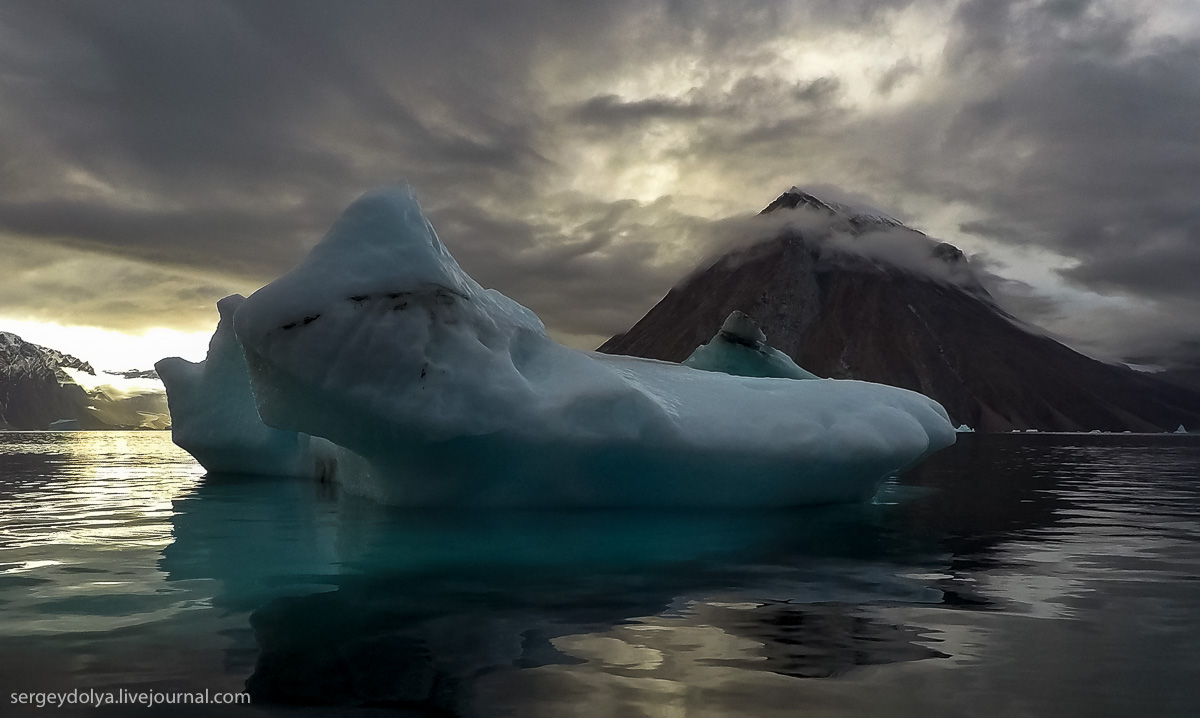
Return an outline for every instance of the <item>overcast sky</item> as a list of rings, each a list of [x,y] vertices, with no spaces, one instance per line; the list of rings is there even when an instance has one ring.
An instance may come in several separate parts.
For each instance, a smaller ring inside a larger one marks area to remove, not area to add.
[[[308,2],[297,0],[222,2],[0,0],[0,329],[54,322],[138,333],[153,327],[208,333],[216,322],[214,302],[232,292],[249,293],[296,263],[352,199],[376,184],[412,182],[443,239],[468,273],[537,310],[558,338],[588,347],[632,324],[721,239],[712,222],[755,213],[791,185],[834,185],[960,247],[988,270],[1006,277],[1002,300],[1018,314],[1101,356],[1146,362],[1200,361],[1200,6],[1192,0],[906,2],[902,0],[592,0]]]

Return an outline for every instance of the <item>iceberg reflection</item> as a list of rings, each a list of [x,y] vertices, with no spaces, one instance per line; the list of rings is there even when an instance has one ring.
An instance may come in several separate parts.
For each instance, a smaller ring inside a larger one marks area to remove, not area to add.
[[[209,477],[190,495],[175,502],[174,542],[164,550],[161,566],[171,581],[214,579],[213,605],[227,611],[248,611],[260,653],[247,687],[257,700],[294,703],[402,706],[472,715],[475,683],[500,671],[597,661],[616,670],[645,671],[661,667],[660,649],[628,640],[630,636],[707,635],[705,662],[796,676],[834,676],[856,665],[913,660],[941,655],[924,644],[916,631],[866,617],[856,606],[870,601],[941,602],[943,595],[915,577],[946,567],[934,543],[917,548],[922,539],[897,537],[884,506],[868,505],[750,513],[614,511],[412,511],[341,495],[331,486],[283,478]]]

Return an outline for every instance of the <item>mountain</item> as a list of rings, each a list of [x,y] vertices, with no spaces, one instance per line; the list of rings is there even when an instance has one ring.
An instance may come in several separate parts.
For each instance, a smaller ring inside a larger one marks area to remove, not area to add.
[[[1189,366],[1191,367],[1178,367],[1154,374],[1155,378],[1191,391],[1200,392],[1200,367]]]
[[[136,369],[129,369],[131,370],[113,371],[107,373],[127,379],[140,379],[161,380],[155,369],[142,370]]]
[[[773,345],[818,376],[867,380],[919,391],[941,402],[955,422],[987,432],[1036,429],[1044,431],[1172,431],[1181,424],[1200,429],[1200,391],[1087,357],[1011,316],[996,304],[960,249],[936,241],[873,208],[825,199],[794,187],[766,207],[762,214],[780,217],[774,237],[729,252],[693,271],[630,329],[604,343],[598,351],[679,362],[714,335],[730,312],[740,310],[757,320]]]
[[[813,210],[828,217],[831,226],[836,229],[849,229],[859,233],[871,230],[888,229],[894,228],[907,230],[921,234],[918,230],[911,230],[899,220],[877,209],[861,203],[850,201],[837,201],[830,199],[821,199],[799,187],[793,186],[765,208],[760,214],[767,214],[780,210],[800,209]]]
[[[170,423],[165,394],[156,375],[150,376],[145,372],[124,372],[119,375],[99,373],[87,362],[62,352],[25,341],[15,334],[0,331],[0,429],[43,430],[50,428],[75,429],[167,429]]]
[[[103,428],[98,421],[87,412],[87,392],[75,382],[64,369],[76,369],[94,376],[95,372],[90,364],[72,356],[25,341],[15,334],[0,331],[0,429],[46,429],[52,422],[63,419],[76,421],[82,428]]]

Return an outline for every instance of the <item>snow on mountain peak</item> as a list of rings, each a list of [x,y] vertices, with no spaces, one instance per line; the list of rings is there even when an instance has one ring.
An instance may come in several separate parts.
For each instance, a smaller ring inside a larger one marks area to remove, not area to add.
[[[73,380],[61,370],[65,368],[75,369],[94,375],[96,371],[89,363],[62,352],[26,341],[19,336],[10,332],[0,331],[0,375],[10,378],[21,376],[55,376],[60,383],[69,383]]]
[[[860,200],[848,196],[834,188],[824,188],[816,190],[793,186],[762,211],[763,214],[780,209],[794,209],[802,207],[823,211],[845,220],[856,229],[884,226],[909,229],[904,223],[892,216]]]

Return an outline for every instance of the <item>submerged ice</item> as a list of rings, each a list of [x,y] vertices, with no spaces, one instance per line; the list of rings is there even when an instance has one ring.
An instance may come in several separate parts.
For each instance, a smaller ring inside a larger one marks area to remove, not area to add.
[[[458,266],[421,212],[410,189],[389,189],[369,193],[352,205],[300,266],[234,307],[226,306],[214,347],[231,351],[230,366],[245,367],[244,378],[232,370],[167,364],[164,368],[180,443],[211,470],[218,471],[221,442],[257,466],[280,460],[275,473],[314,474],[312,451],[302,446],[308,435],[336,444],[337,454],[322,471],[355,492],[403,505],[776,506],[859,500],[870,497],[885,477],[954,442],[954,430],[941,406],[918,393],[864,382],[733,376],[664,362],[577,351],[553,342],[534,313],[499,292],[481,287]],[[240,431],[216,415],[224,413],[237,420]],[[237,337],[227,336],[230,310]]]

